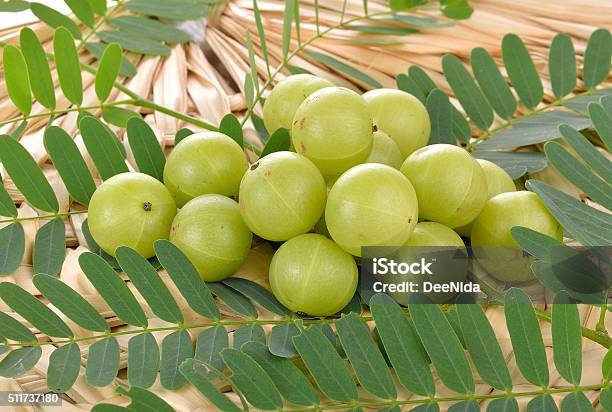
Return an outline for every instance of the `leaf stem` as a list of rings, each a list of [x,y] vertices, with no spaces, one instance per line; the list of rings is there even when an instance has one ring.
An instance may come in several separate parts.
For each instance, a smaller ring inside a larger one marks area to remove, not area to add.
[[[28,221],[49,220],[54,219],[60,217],[65,217],[69,216],[74,215],[84,214],[88,212],[87,210],[74,210],[76,211],[65,212],[52,214],[35,216],[29,217],[15,217],[13,218],[0,220],[0,224],[7,223],[14,223]]]
[[[608,334],[606,329],[605,320],[608,309],[606,304],[604,304],[600,306],[600,314],[598,322],[596,326],[596,331],[600,333],[600,334],[604,334],[606,335]]]

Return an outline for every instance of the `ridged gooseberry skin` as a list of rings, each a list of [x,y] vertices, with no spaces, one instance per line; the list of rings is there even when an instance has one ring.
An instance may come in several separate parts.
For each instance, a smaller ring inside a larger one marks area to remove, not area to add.
[[[361,256],[361,246],[400,246],[407,241],[418,220],[419,208],[415,191],[409,180],[398,171],[386,165],[371,163],[356,166],[340,176],[331,189],[329,194],[325,212],[325,221],[330,234],[334,241],[346,251],[356,256]]]
[[[269,277],[270,284],[274,295],[283,305],[295,312],[300,312],[314,316],[328,316],[336,313],[347,305],[356,291],[358,280],[358,270],[354,258],[326,237],[318,234],[308,233],[293,238],[282,245],[275,253],[270,266]]]
[[[369,91],[363,95],[374,121],[378,128],[385,132],[389,137],[395,141],[404,159],[413,152],[427,144],[431,129],[429,115],[424,105],[415,96],[400,90],[383,88]]]
[[[168,156],[164,170],[164,183],[175,198],[177,204],[180,208],[191,199],[204,194],[219,194],[227,196],[237,196],[241,179],[248,166],[248,162],[242,149],[233,139],[221,133],[208,131],[197,133],[189,136],[180,142]]]
[[[453,230],[446,226],[436,222],[430,222],[424,221],[417,224],[407,242],[404,243],[404,246],[438,246],[442,247],[446,246],[453,247],[464,247],[465,245],[460,236]]]
[[[88,212],[88,225],[90,233],[97,244],[106,252],[114,257],[116,248],[123,246],[129,246],[147,258],[153,257],[155,253],[153,247],[154,241],[168,238],[172,221],[178,211],[173,198],[164,185],[153,177],[141,173],[127,172],[113,176],[101,184],[92,195]]]
[[[531,260],[524,257],[522,251],[511,235],[511,228],[517,226],[523,226],[559,240],[563,239],[563,229],[559,223],[536,194],[528,191],[517,191],[499,194],[488,200],[483,209],[474,223],[471,235],[471,243],[478,260],[491,275],[503,281],[525,281],[533,279],[533,275],[530,269]]]
[[[281,151],[270,154],[262,158],[252,165],[245,174],[240,185],[239,201],[241,214],[245,222],[252,232],[265,239],[273,241],[284,241],[311,230],[320,218],[325,208],[326,192],[326,184],[321,174],[314,164],[305,157],[298,154],[286,151]]]
[[[252,233],[243,221],[240,213],[238,204],[230,198],[220,195],[209,194],[197,197],[186,203],[176,216],[172,224],[170,235],[170,241],[182,251],[194,265],[204,281],[213,282],[222,280],[230,276],[242,265],[250,250],[252,239]]]
[[[308,74],[297,74],[288,77],[276,84],[268,96],[264,104],[263,111],[263,118],[265,126],[269,133],[272,133],[279,128],[284,128],[290,131],[295,112],[302,102],[311,94],[316,91],[325,87],[333,87],[333,84],[327,80]]]
[[[378,163],[387,165],[399,170],[403,162],[403,157],[397,145],[387,134],[380,130],[378,130],[373,133],[373,144],[372,149],[365,163]]]
[[[295,114],[292,125],[292,142],[296,152],[309,158],[319,169],[324,176],[335,176],[366,160],[371,150],[373,142],[372,119],[364,100],[360,95],[348,89],[340,87],[327,87],[313,93],[300,105]]]
[[[401,166],[401,172],[412,182],[417,194],[421,218],[441,223],[452,228],[460,227],[472,221],[480,212],[487,198],[486,178],[482,169],[472,156],[465,150],[453,145],[443,144],[435,144],[419,149],[408,157]]]

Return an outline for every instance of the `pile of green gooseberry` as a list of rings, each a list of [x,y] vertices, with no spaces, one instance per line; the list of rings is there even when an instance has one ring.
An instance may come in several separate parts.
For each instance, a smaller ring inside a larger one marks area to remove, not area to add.
[[[495,163],[473,158],[464,148],[446,144],[427,145],[431,126],[426,108],[417,98],[401,90],[377,89],[362,95],[306,73],[287,77],[270,92],[263,107],[264,122],[270,133],[281,127],[291,131],[292,151],[274,152],[249,165],[243,149],[231,138],[219,132],[200,132],[183,139],[170,154],[165,166],[163,183],[147,175],[135,172],[119,174],[105,181],[92,196],[88,219],[90,233],[103,250],[113,255],[119,246],[130,246],[147,258],[154,255],[153,244],[156,239],[169,239],[192,261],[204,281],[220,281],[232,275],[246,260],[254,235],[278,245],[269,269],[269,281],[275,297],[290,310],[320,317],[337,313],[351,300],[357,288],[358,270],[355,257],[360,257],[362,246],[433,246],[466,247],[460,235],[470,238],[472,245],[517,247],[509,231],[513,226],[524,226],[561,240],[563,230],[535,193],[517,190],[511,177]],[[491,274],[505,281],[530,280],[531,271],[511,267]],[[493,256],[482,256],[484,266]]]

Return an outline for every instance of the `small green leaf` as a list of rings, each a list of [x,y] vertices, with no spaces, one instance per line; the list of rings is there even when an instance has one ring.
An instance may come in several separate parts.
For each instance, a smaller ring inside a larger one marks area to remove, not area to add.
[[[25,319],[33,326],[50,337],[71,338],[74,336],[71,330],[61,318],[41,301],[36,298],[19,286],[10,282],[2,282],[0,285],[0,297],[8,306]]]
[[[210,11],[210,5],[206,3],[214,3],[211,1],[189,0],[182,0],[169,2],[166,0],[132,0],[126,3],[123,3],[123,7],[134,12],[167,19],[178,20],[194,20],[208,15]]]
[[[20,30],[20,46],[27,65],[30,83],[34,97],[46,108],[52,110],[56,107],[55,89],[45,52],[39,40],[34,31],[27,27]]]
[[[281,357],[288,358],[296,356],[297,353],[292,341],[293,337],[297,336],[301,333],[294,323],[282,325],[277,325],[273,327],[270,333],[268,342],[269,350],[272,354]]]
[[[438,404],[436,403],[425,403],[410,410],[410,412],[440,412],[440,408]]]
[[[120,359],[120,349],[116,339],[112,336],[98,341],[89,346],[86,369],[86,383],[95,387],[103,387],[109,385],[115,378],[119,369]]]
[[[504,309],[507,325],[515,355],[516,363],[525,379],[536,386],[545,387],[549,385],[549,377],[548,364],[540,327],[533,307],[531,301],[525,292],[520,289],[513,287],[506,292]]]
[[[43,22],[53,28],[64,27],[70,31],[74,38],[81,39],[81,31],[75,22],[65,15],[41,3],[32,2],[30,5],[31,10],[34,15]]]
[[[414,65],[409,67],[408,72],[409,77],[416,83],[421,90],[425,97],[428,96],[431,91],[437,87],[435,83],[431,77],[421,68]]]
[[[132,64],[129,60],[122,56],[120,67],[119,74],[123,76],[132,77],[136,74],[136,69],[133,63]],[[99,60],[102,58],[104,52],[108,45],[104,43],[86,43],[85,46],[86,49]]]
[[[452,118],[453,136],[458,140],[466,144],[470,143],[471,135],[471,129],[470,125],[467,120],[461,112],[453,105],[452,108]]]
[[[282,55],[284,60],[286,60],[289,50],[291,40],[292,28],[294,14],[295,4],[294,0],[285,0],[285,5],[283,15],[282,38]]]
[[[89,116],[85,116],[80,121],[79,126],[84,143],[102,179],[105,180],[117,174],[130,171],[125,163],[125,159],[119,148],[117,138],[99,119]]]
[[[581,380],[582,360],[582,347],[581,322],[577,305],[572,303],[570,297],[565,293],[562,292],[556,295],[552,310],[552,329],[553,351],[555,365],[560,375],[568,382],[575,385],[579,385]]]
[[[165,337],[162,342],[161,349],[160,380],[161,385],[166,389],[175,390],[181,388],[186,382],[186,380],[179,371],[179,367],[186,359],[193,358],[193,348],[191,338],[189,334],[186,330],[179,330]]]
[[[64,1],[79,20],[85,24],[88,28],[93,28],[94,24],[94,14],[90,4],[88,1],[76,0],[64,0]]]
[[[382,355],[371,336],[369,329],[360,319],[357,314],[353,313],[342,317],[334,322],[342,345],[360,382],[361,386],[369,392],[378,397],[385,399],[396,399],[397,393],[393,380],[387,365]]]
[[[242,345],[250,341],[257,342],[265,344],[266,340],[265,332],[262,326],[257,324],[253,324],[249,325],[243,326],[237,329],[233,333],[233,343],[232,347],[236,349],[240,349]]]
[[[290,316],[291,312],[286,308],[276,299],[272,293],[260,285],[247,279],[231,277],[223,281],[223,283],[241,293],[265,309],[273,313],[283,316]]]
[[[25,234],[22,225],[17,222],[8,225],[0,230],[0,276],[10,275],[18,269],[22,261],[25,250]]]
[[[609,183],[612,183],[612,163],[600,152],[589,141],[584,135],[571,127],[566,125],[562,125],[558,128],[564,138],[584,161],[597,173]]]
[[[547,167],[548,163],[546,156],[542,153],[538,152],[513,152],[491,151],[476,151],[472,153],[475,158],[488,160],[496,164],[502,168],[515,180],[527,173],[534,173],[542,170]]]
[[[423,103],[425,104],[426,98],[423,92],[416,82],[412,78],[405,74],[401,73],[396,76],[396,84],[398,89],[406,92],[416,97]]]
[[[101,40],[107,43],[115,43],[121,46],[125,50],[145,55],[160,56],[168,56],[172,50],[167,46],[159,41],[133,35],[133,33],[120,31],[101,31],[96,34]],[[120,61],[119,57],[117,57],[117,61]]]
[[[480,412],[480,407],[478,403],[474,400],[467,400],[465,401],[459,402],[452,405],[448,408],[448,412]]]
[[[509,87],[492,57],[486,49],[478,47],[472,50],[470,59],[473,73],[479,85],[487,99],[499,116],[505,119],[510,119],[516,110],[517,104],[515,99]]]
[[[116,106],[106,106],[102,108],[102,116],[104,120],[108,123],[121,128],[126,128],[128,121],[132,118],[140,118],[140,115],[134,111]]]
[[[129,385],[145,388],[152,386],[155,381],[160,362],[160,352],[156,341],[152,334],[147,332],[132,337],[128,342],[128,357],[127,374]]]
[[[447,17],[451,19],[458,20],[462,20],[469,19],[472,14],[474,10],[469,4],[467,0],[441,0],[440,2],[442,13]]]
[[[82,105],[83,95],[83,89],[80,65],[74,39],[70,31],[63,27],[59,27],[55,32],[53,41],[54,57],[61,90],[69,101],[78,106]]]
[[[602,375],[604,379],[608,381],[612,380],[612,349],[609,349],[605,356],[604,357],[602,363]]]
[[[87,252],[79,255],[79,263],[85,275],[102,297],[106,301],[117,317],[126,323],[135,326],[146,327],[148,324],[147,318],[143,310],[138,303],[134,296],[120,276],[113,270],[103,258],[91,252]]]
[[[127,131],[128,141],[135,159],[137,165],[140,172],[147,174],[163,182],[163,172],[166,160],[162,149],[151,127],[140,117],[136,117],[129,120],[127,124]]]
[[[607,78],[609,74],[612,55],[612,38],[609,29],[598,29],[592,33],[588,41],[584,56],[583,76],[585,88],[590,89],[595,87]]]
[[[260,158],[272,153],[280,151],[286,151],[290,150],[291,144],[291,138],[287,129],[280,128],[273,132],[267,141],[264,148],[261,153]]]
[[[492,400],[487,406],[486,412],[519,412],[519,407],[518,403],[516,399],[511,397],[506,398],[500,398]]]
[[[347,75],[352,78],[373,88],[383,88],[382,84],[373,78],[358,69],[343,62],[327,54],[311,51],[305,51],[304,54],[309,57],[335,70]]]
[[[221,121],[219,127],[219,132],[224,134],[232,138],[240,147],[244,148],[244,140],[242,128],[239,121],[234,114],[230,113],[225,115]]]
[[[175,146],[179,144],[183,139],[193,134],[194,134],[194,132],[187,128],[183,128],[179,130],[178,130],[175,136]]]
[[[428,96],[425,104],[431,121],[431,131],[428,144],[444,143],[451,144],[455,144],[455,139],[452,133],[452,105],[447,95],[439,89],[434,89]]]
[[[187,302],[194,311],[203,316],[210,319],[219,319],[220,315],[219,311],[206,284],[201,279],[197,271],[193,265],[179,249],[167,240],[157,240],[154,245],[155,252],[160,262]]]
[[[251,118],[254,127],[262,143],[266,144],[270,137],[269,132],[268,132],[262,119],[254,113],[252,113]]]
[[[442,65],[444,74],[455,95],[470,118],[481,130],[488,130],[492,123],[494,118],[493,110],[483,93],[462,63],[456,56],[450,55],[443,56]]]
[[[107,9],[106,2],[105,0],[87,0],[90,5],[90,6],[95,13],[102,16],[105,15]]]
[[[576,86],[576,60],[574,47],[570,36],[561,32],[555,36],[552,41],[549,53],[549,75],[554,95],[558,99],[567,96]]]
[[[22,53],[18,48],[12,45],[5,45],[3,52],[3,60],[4,76],[8,94],[11,100],[24,116],[28,116],[31,112],[32,100],[30,82],[28,76],[28,72],[26,62]]]
[[[212,370],[204,363],[195,359],[188,359],[182,363],[179,369],[185,378],[210,402],[221,411],[232,412],[240,412],[241,410],[225,395],[218,390],[209,379]]]
[[[249,30],[247,29],[245,32],[246,45],[248,52],[249,61],[249,65],[251,72],[251,77],[256,81],[254,82],[256,91],[259,92],[259,76],[258,74],[256,60],[251,37]],[[290,70],[292,69],[287,68]]]
[[[105,102],[108,98],[119,73],[122,51],[121,46],[115,43],[110,43],[105,49],[96,73],[95,84],[95,91],[100,102]]]
[[[410,28],[402,27],[390,26],[368,25],[352,24],[344,27],[346,30],[350,30],[368,34],[381,34],[386,35],[403,36],[418,33],[418,30]]]
[[[33,254],[33,265],[34,273],[41,273],[56,276],[60,271],[65,258],[66,250],[66,239],[65,235],[66,229],[62,218],[55,218],[45,224],[37,231],[35,239]]]
[[[116,251],[116,258],[123,270],[148,304],[155,315],[161,319],[171,323],[179,324],[184,322],[184,318],[182,313],[175,300],[155,269],[145,258],[136,251],[128,247],[119,247]]]
[[[92,237],[88,227],[88,223],[87,219],[81,224],[81,230],[85,239],[88,249],[93,253],[101,257],[115,270],[120,271],[121,268],[115,258],[102,250]]]
[[[64,393],[72,387],[76,380],[79,374],[81,366],[81,353],[78,344],[74,343],[70,343],[55,349],[51,354],[49,358],[49,364],[47,372],[47,385],[50,390],[56,393]]]
[[[32,369],[39,361],[42,355],[42,350],[40,346],[35,346],[33,347],[28,347],[20,348],[8,353],[0,362],[0,377],[13,378],[22,375]]]
[[[261,14],[257,2],[257,0],[253,0],[253,12],[259,37],[260,45],[266,66],[267,73],[270,74],[270,67],[268,51],[266,38],[263,23],[261,18]]]
[[[278,390],[285,399],[293,404],[305,406],[318,405],[319,399],[314,389],[304,374],[300,371],[298,367],[288,360],[274,355],[270,353],[264,344],[257,342],[248,342],[242,346],[242,351],[254,359],[264,370],[270,377]]]
[[[123,15],[109,20],[108,23],[120,29],[120,31],[140,36],[154,40],[170,43],[183,43],[188,42],[190,38],[188,34],[172,25],[163,23],[162,22],[141,16],[129,15]]]
[[[612,110],[605,110],[603,104],[591,103],[588,106],[588,112],[593,124],[593,126],[609,151],[612,150]]]
[[[442,28],[452,27],[455,24],[444,22],[438,21],[437,19],[430,17],[425,17],[417,16],[413,14],[395,14],[393,19],[390,20],[398,22],[414,27]],[[419,4],[424,4],[427,2],[424,0],[417,0]]]
[[[227,330],[222,326],[217,326],[208,328],[198,335],[196,345],[194,358],[199,361],[203,362],[219,371],[223,371],[224,365],[223,361],[220,355],[221,351],[229,346]]]
[[[561,412],[590,412],[595,410],[590,401],[583,392],[579,391],[570,393],[565,396],[561,403]]]
[[[260,365],[252,358],[239,350],[227,348],[220,353],[222,358],[232,372],[231,380],[238,389],[243,394],[250,404],[259,409],[266,410],[273,410],[281,408],[283,404],[280,394],[274,383],[270,377]]]
[[[253,107],[254,99],[254,89],[253,78],[252,78],[250,73],[245,74],[244,85],[244,91],[246,102],[248,108],[252,108]]]
[[[0,216],[11,217],[17,217],[18,213],[14,203],[3,184],[0,178]]]
[[[36,342],[37,340],[36,336],[26,327],[20,322],[5,313],[0,311],[0,330],[2,330],[2,337],[21,343],[27,343]]]
[[[543,98],[543,86],[533,61],[529,53],[522,40],[516,34],[508,34],[504,36],[502,43],[502,51],[503,61],[513,86],[521,100],[529,109],[534,109]]]
[[[4,0],[0,2],[0,12],[8,12],[12,13],[27,10],[30,8],[30,3],[26,1],[22,0]]]
[[[219,282],[206,283],[211,292],[226,305],[228,309],[237,314],[249,318],[257,318],[258,314],[256,309],[248,299],[233,289]]]
[[[133,386],[127,390],[122,387],[117,387],[116,392],[131,399],[131,403],[127,407],[128,411],[151,412],[175,412],[175,410],[164,400],[152,392],[145,389]]]
[[[299,335],[294,337],[293,340],[295,347],[318,386],[325,395],[334,400],[340,402],[350,402],[358,399],[358,395],[356,385],[346,365],[330,341],[319,328],[310,327]]]
[[[557,412],[558,410],[554,400],[549,394],[536,397],[529,401],[526,408],[526,412]]]
[[[19,123],[19,125],[10,132],[10,136],[14,139],[16,140],[20,140],[28,126],[28,120],[24,120]]]

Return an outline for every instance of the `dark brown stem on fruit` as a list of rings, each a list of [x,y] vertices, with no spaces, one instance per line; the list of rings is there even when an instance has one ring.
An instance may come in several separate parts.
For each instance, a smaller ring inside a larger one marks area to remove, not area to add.
[[[151,211],[152,209],[152,204],[149,202],[144,202],[143,207],[144,210],[147,211]]]
[[[252,164],[249,169],[252,171],[256,169],[259,165],[259,162],[256,162]]]
[[[372,131],[373,133],[378,131],[379,130],[376,124],[372,124]]]

